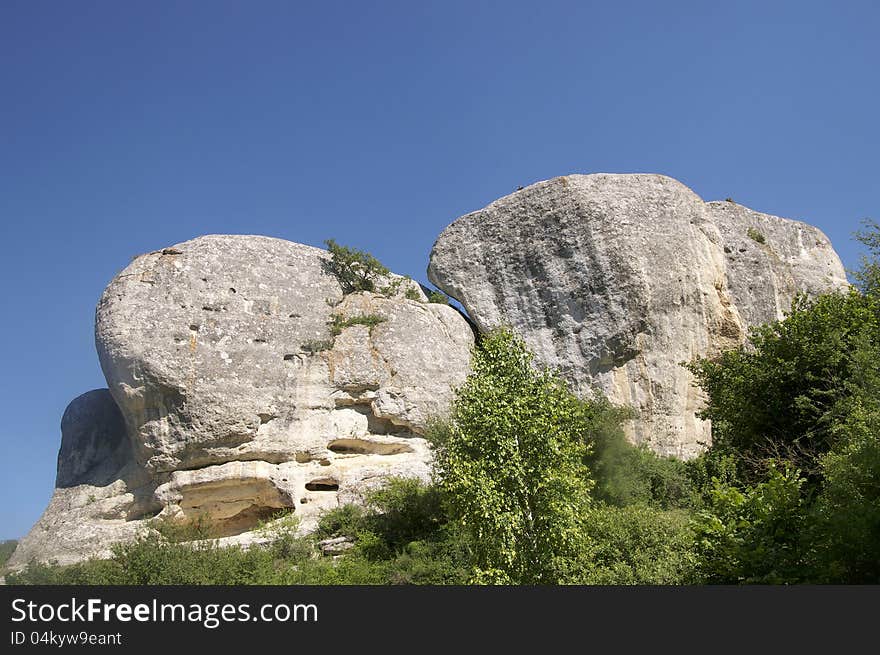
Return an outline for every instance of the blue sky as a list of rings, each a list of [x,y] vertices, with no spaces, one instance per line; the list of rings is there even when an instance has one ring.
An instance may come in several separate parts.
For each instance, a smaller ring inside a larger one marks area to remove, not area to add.
[[[105,384],[93,349],[94,308],[102,289],[135,255],[208,233],[254,233],[318,245],[328,238],[369,250],[397,272],[426,282],[427,255],[436,236],[452,220],[534,181],[575,172],[659,172],[678,178],[707,200],[730,197],[755,209],[811,222],[828,234],[847,266],[857,266],[859,247],[850,237],[864,217],[880,218],[880,111],[880,10],[875,2],[394,2],[61,2],[4,0],[0,5],[0,262],[5,298],[0,337],[4,370],[0,392],[0,538],[21,537],[38,517],[52,493],[61,414],[72,397]]]

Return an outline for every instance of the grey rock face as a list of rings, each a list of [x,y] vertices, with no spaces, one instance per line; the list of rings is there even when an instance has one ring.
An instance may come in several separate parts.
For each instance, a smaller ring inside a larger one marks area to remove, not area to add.
[[[427,274],[433,283],[460,302],[482,331],[507,323],[523,336],[542,364],[558,368],[578,393],[586,393],[592,384],[601,387],[612,401],[636,408],[640,417],[629,426],[631,438],[664,454],[691,457],[709,441],[709,425],[695,416],[704,402],[689,373],[679,363],[743,343],[750,325],[782,317],[797,290],[815,294],[847,285],[843,268],[825,234],[806,224],[755,212],[730,202],[706,203],[678,181],[659,175],[596,175],[571,175],[537,183],[456,220],[436,239]],[[764,244],[749,237],[749,227],[763,235]]]
[[[58,456],[58,463],[55,487],[62,488],[85,484],[102,485],[110,483],[132,458],[131,445],[127,435],[124,419],[118,407],[107,389],[96,389],[83,394],[72,401],[65,410],[61,422],[62,441]]]
[[[301,518],[301,530],[311,529],[322,512],[344,502],[355,502],[390,476],[429,478],[432,453],[422,436],[428,419],[448,412],[453,387],[463,382],[468,370],[473,334],[467,322],[451,307],[428,304],[417,283],[402,279],[394,298],[365,292],[343,296],[337,280],[325,270],[329,254],[320,249],[268,237],[212,235],[137,257],[106,289],[96,310],[96,348],[112,397],[87,397],[99,410],[72,414],[70,447],[63,446],[58,478],[76,486],[56,490],[50,506],[14,555],[12,566],[21,566],[31,559],[73,561],[106,553],[109,543],[147,529],[153,516],[178,522],[207,514],[219,538],[250,544],[261,537],[253,531],[257,524],[284,509]],[[124,441],[108,425],[107,412],[113,399],[124,420]],[[127,457],[131,464],[107,481],[105,472]],[[335,336],[329,326],[335,315],[342,326]],[[408,288],[416,291],[420,300],[405,299]],[[129,449],[117,457],[116,444]],[[71,406],[92,406],[79,399]]]

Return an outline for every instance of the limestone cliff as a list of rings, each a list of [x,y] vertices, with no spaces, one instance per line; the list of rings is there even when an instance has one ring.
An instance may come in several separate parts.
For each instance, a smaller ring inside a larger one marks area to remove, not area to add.
[[[535,184],[454,221],[441,233],[432,250],[428,274],[433,283],[460,302],[481,330],[507,323],[525,338],[541,363],[558,368],[575,389],[585,393],[592,384],[601,387],[613,402],[636,407],[639,418],[629,425],[632,440],[647,443],[659,453],[690,458],[710,439],[710,425],[695,416],[703,401],[688,371],[678,363],[743,343],[750,326],[782,317],[796,292],[817,293],[846,286],[845,271],[825,234],[804,223],[755,212],[732,202],[705,202],[680,182],[661,175],[568,175]]]

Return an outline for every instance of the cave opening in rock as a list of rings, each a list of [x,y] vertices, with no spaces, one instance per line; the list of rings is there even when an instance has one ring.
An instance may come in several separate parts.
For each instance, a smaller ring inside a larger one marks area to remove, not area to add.
[[[335,479],[329,478],[320,478],[308,482],[305,486],[306,490],[313,491],[319,491],[323,492],[332,491],[338,491],[339,485]]]
[[[213,538],[237,535],[254,530],[267,521],[275,518],[280,514],[293,511],[294,502],[286,493],[282,493],[269,478],[230,478],[204,483],[191,485],[182,489],[182,497],[178,504],[183,513],[184,521],[191,521],[197,518],[205,522],[208,535]]]
[[[384,443],[355,438],[344,438],[331,441],[328,445],[329,450],[338,454],[393,455],[413,452],[413,449],[408,445],[404,443]]]

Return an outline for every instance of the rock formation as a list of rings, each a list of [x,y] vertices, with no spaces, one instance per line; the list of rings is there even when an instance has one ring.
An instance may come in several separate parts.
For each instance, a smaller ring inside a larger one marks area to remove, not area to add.
[[[428,271],[430,281],[461,303],[481,331],[506,323],[522,335],[544,365],[556,367],[577,391],[585,394],[591,385],[599,385],[613,402],[635,407],[639,417],[629,425],[630,437],[662,454],[691,457],[710,441],[709,425],[695,416],[704,401],[690,375],[679,363],[743,343],[750,326],[783,317],[797,291],[815,294],[847,285],[844,270],[826,235],[807,224],[755,212],[729,201],[706,203],[683,184],[662,175],[570,175],[537,183],[456,220],[441,233],[433,248]]]
[[[104,556],[112,542],[132,538],[158,517],[180,522],[207,514],[216,536],[242,542],[260,538],[253,528],[280,510],[293,511],[307,530],[323,510],[356,500],[390,475],[428,478],[431,453],[422,435],[429,419],[447,412],[453,389],[466,376],[474,334],[465,319],[450,306],[428,303],[417,283],[401,278],[393,298],[366,292],[344,295],[335,277],[327,271],[328,254],[320,249],[276,239],[253,236],[206,236],[136,258],[105,290],[96,311],[96,347],[109,389],[90,392],[73,401],[64,415],[56,492],[43,516],[23,540],[8,564],[19,568],[32,559],[69,563],[94,555]],[[330,333],[335,315],[338,335]]]
[[[428,303],[418,284],[393,275],[383,281],[385,293],[343,293],[323,250],[264,236],[206,236],[137,257],[106,289],[96,311],[96,347],[109,388],[75,398],[64,414],[55,493],[46,511],[8,562],[17,569],[34,559],[68,563],[107,553],[112,542],[134,538],[158,518],[181,523],[207,514],[217,537],[228,543],[253,543],[261,538],[256,526],[279,511],[293,512],[307,531],[325,509],[356,500],[390,475],[428,477],[432,458],[423,434],[430,418],[447,413],[454,389],[467,375],[473,333],[467,321],[452,307]],[[782,317],[797,292],[814,294],[847,286],[844,270],[825,235],[810,225],[752,211],[733,202],[705,202],[681,183],[662,175],[570,175],[534,184],[453,222],[435,241],[428,272],[431,281],[462,304],[481,331],[507,323],[523,336],[543,364],[557,368],[578,393],[599,386],[613,402],[635,407],[638,417],[629,424],[630,437],[662,454],[691,457],[710,441],[709,424],[696,416],[704,400],[682,362],[744,343],[750,326]]]

